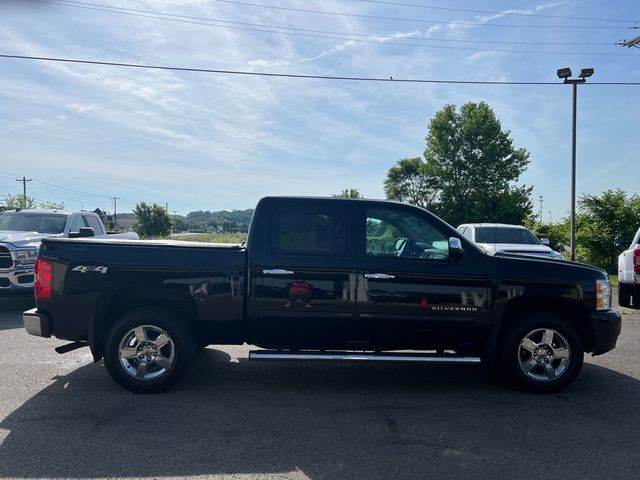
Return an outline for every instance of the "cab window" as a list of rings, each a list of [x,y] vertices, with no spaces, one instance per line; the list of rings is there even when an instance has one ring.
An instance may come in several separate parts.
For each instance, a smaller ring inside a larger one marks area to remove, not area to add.
[[[439,260],[448,259],[449,255],[448,246],[448,240],[449,236],[441,232],[427,221],[419,216],[403,210],[395,209],[368,209],[366,215],[366,255],[378,257],[392,257]]]
[[[286,254],[339,255],[346,255],[346,215],[342,213],[328,210],[304,211],[298,209],[287,211],[280,211],[275,214],[270,229],[270,245],[276,252]]]
[[[84,228],[86,226],[82,216],[81,215],[77,215],[72,218],[70,226],[69,233],[79,233],[80,228]]]
[[[85,215],[85,220],[88,226],[92,228],[93,228],[95,236],[96,235],[101,235],[104,233],[101,226],[100,221],[95,217],[91,215]]]

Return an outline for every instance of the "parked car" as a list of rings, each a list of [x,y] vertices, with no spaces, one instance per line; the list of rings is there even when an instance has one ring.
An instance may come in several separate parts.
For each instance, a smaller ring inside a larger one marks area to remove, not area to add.
[[[618,297],[619,305],[625,307],[640,308],[640,227],[634,237],[629,247],[618,256],[618,278],[619,282]],[[625,239],[618,238],[616,243],[621,245]]]
[[[458,231],[467,238],[483,247],[489,253],[497,253],[495,252],[532,255],[555,259],[564,259],[562,254],[553,250],[549,246],[549,241],[545,238],[539,239],[529,230],[523,226],[506,224],[492,223],[479,223],[477,224],[463,224],[458,227]]]
[[[34,280],[34,265],[41,240],[45,238],[57,238],[87,236],[94,236],[100,238],[119,238],[138,239],[136,232],[117,233],[107,232],[100,217],[96,214],[91,212],[77,212],[42,210],[19,210],[0,213],[0,290],[4,289],[21,290],[27,291],[33,288]]]
[[[405,362],[486,363],[533,392],[556,392],[570,384],[581,370],[584,352],[599,355],[614,348],[621,328],[621,316],[610,308],[610,282],[604,269],[532,256],[496,253],[489,255],[439,218],[418,207],[392,202],[356,199],[281,197],[267,197],[258,202],[245,246],[168,241],[135,242],[94,239],[44,239],[36,262],[35,308],[22,315],[26,331],[32,335],[71,340],[70,344],[55,349],[60,353],[89,345],[95,362],[103,358],[107,371],[120,386],[138,393],[160,392],[175,384],[184,373],[195,349],[211,344],[237,345],[247,343],[263,348],[249,352],[250,360],[392,361]]]

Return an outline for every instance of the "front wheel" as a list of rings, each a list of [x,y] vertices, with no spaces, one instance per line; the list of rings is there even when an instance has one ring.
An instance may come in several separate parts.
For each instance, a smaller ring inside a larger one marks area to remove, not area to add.
[[[152,308],[143,308],[125,314],[114,324],[108,336],[105,354],[105,365],[112,378],[122,387],[135,393],[157,393],[165,390],[177,383],[186,370],[194,351],[194,343],[190,330],[183,320],[164,310]]]
[[[504,368],[512,380],[521,388],[536,393],[552,393],[560,391],[573,382],[582,368],[584,353],[581,339],[575,328],[561,317],[549,312],[533,312],[522,317],[508,329],[503,339],[501,357]]]

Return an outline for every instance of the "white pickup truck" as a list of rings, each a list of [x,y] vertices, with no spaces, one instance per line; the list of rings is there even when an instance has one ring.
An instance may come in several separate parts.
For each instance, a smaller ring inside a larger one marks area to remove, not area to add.
[[[618,271],[619,289],[618,300],[620,306],[640,309],[640,228],[639,228],[629,248],[621,253],[618,259]]]
[[[43,210],[16,210],[0,214],[0,290],[28,290],[33,288],[34,276],[34,266],[41,240],[45,238],[101,237],[105,238],[138,239],[138,235],[134,232],[118,233],[107,232],[101,218],[93,212],[78,212]]]

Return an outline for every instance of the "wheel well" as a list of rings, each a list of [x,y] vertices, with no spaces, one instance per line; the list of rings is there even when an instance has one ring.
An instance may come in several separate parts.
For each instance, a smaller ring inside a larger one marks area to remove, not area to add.
[[[500,340],[502,338],[510,326],[517,322],[522,313],[533,311],[546,311],[551,312],[559,316],[575,328],[581,338],[585,352],[592,352],[594,348],[594,333],[591,325],[589,313],[585,306],[579,302],[566,299],[549,297],[526,299],[522,298],[511,300],[507,306],[503,314],[500,330]]]
[[[186,295],[166,295],[162,298],[158,298],[158,294],[150,295],[143,290],[130,290],[116,292],[107,299],[103,298],[98,303],[93,330],[93,337],[90,343],[95,362],[103,357],[105,344],[109,331],[116,320],[126,313],[139,308],[150,307],[162,309],[185,320],[193,331],[194,335],[197,335],[197,312],[195,304],[192,298]]]

